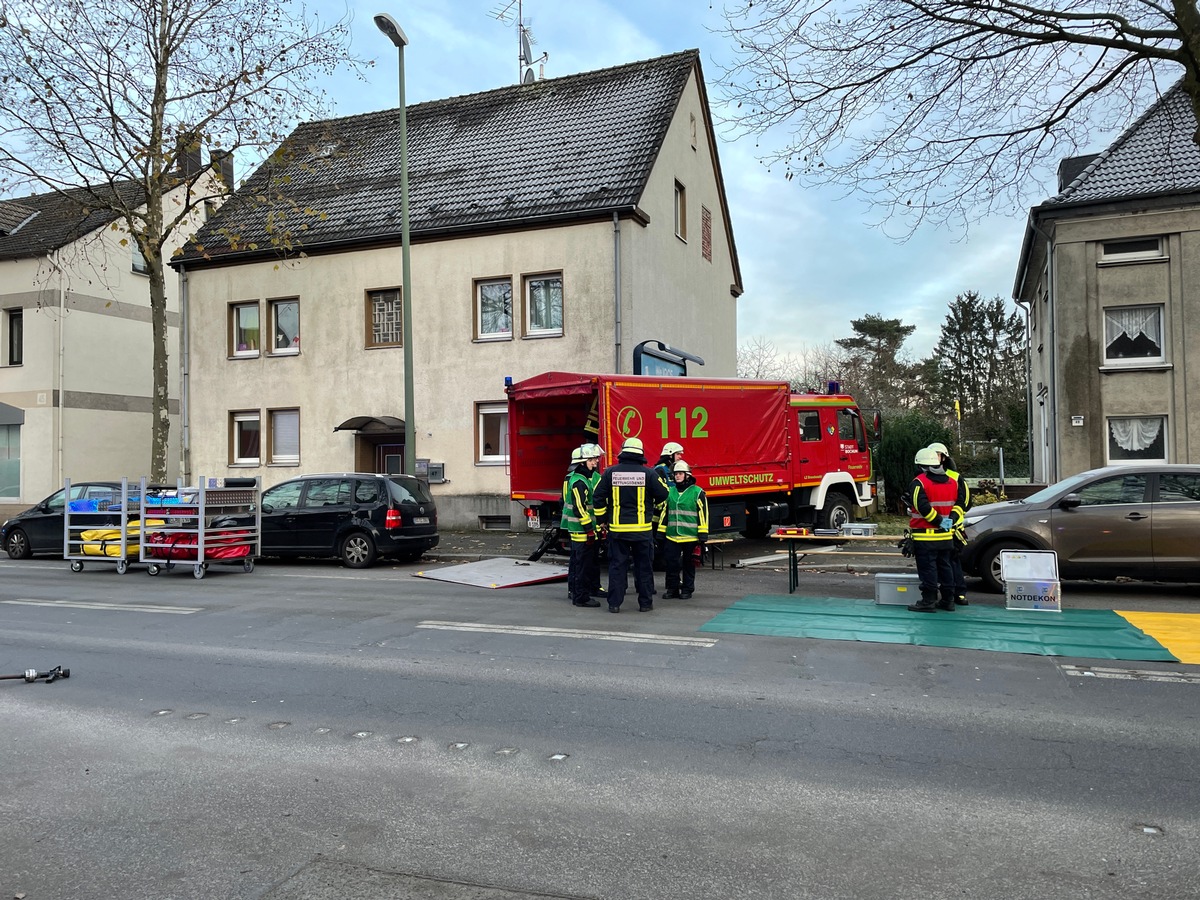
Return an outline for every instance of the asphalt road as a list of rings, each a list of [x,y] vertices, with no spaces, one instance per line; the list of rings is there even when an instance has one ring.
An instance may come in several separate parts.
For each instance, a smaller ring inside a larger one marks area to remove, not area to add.
[[[0,681],[0,898],[269,898],[663,898],[1200,897],[1199,672],[1195,666],[1116,664],[1198,677],[1174,682],[1069,677],[1061,666],[1085,661],[973,651],[703,633],[697,627],[744,594],[787,591],[782,566],[704,572],[692,602],[660,601],[648,615],[572,608],[561,583],[492,591],[412,577],[435,562],[352,572],[332,563],[260,564],[254,573],[215,569],[199,582],[185,569],[150,578],[138,567],[123,577],[102,564],[73,575],[61,561],[0,562],[0,674],[66,664],[73,677],[53,684]],[[1200,612],[1194,587],[1068,585],[1069,604]],[[871,565],[892,566],[886,559],[802,574],[801,594],[871,597]],[[443,559],[495,550],[489,535],[474,549],[447,545]]]

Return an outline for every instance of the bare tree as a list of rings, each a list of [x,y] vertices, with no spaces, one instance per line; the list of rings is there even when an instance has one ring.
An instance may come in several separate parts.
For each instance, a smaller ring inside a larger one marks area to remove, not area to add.
[[[0,192],[28,185],[59,192],[91,211],[109,211],[141,252],[149,279],[153,356],[151,479],[164,480],[170,423],[168,415],[168,359],[164,252],[194,228],[205,203],[219,198],[233,187],[213,177],[213,169],[184,165],[205,146],[216,159],[223,154],[259,155],[278,144],[298,119],[326,114],[328,105],[317,80],[344,65],[359,73],[363,63],[348,54],[348,20],[325,25],[290,0],[0,0]]]
[[[809,184],[837,184],[869,201],[884,220],[905,226],[909,234],[924,221],[965,225],[983,215],[1026,205],[1027,192],[1037,190],[1048,165],[1080,152],[1096,132],[1108,134],[1142,112],[1172,82],[1179,78],[1200,120],[1200,17],[1195,0],[1047,0],[1023,2],[996,0],[745,0],[726,11],[723,31],[733,43],[735,60],[721,80],[737,126],[761,137],[778,129],[788,133],[782,147],[765,151],[764,161]]]

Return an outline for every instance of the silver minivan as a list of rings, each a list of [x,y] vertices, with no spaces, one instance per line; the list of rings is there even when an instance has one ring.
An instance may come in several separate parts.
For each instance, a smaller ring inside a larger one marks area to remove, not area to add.
[[[1200,582],[1200,465],[1122,464],[1081,472],[1023,499],[971,507],[966,516],[967,543],[962,558],[964,573],[980,576],[988,589],[1003,592],[999,554],[1004,549],[1055,550],[1061,579],[1112,579],[1122,575],[1147,581]]]

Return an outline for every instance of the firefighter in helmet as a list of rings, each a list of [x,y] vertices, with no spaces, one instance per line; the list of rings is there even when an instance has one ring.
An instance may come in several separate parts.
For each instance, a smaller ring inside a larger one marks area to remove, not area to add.
[[[960,605],[968,605],[966,594],[966,584],[961,562],[962,551],[966,544],[965,525],[961,523],[953,530],[951,561],[955,590],[955,604]],[[928,446],[939,455],[942,466],[946,474],[957,481],[959,490],[957,504],[964,513],[970,508],[970,493],[964,477],[957,471],[957,467],[945,444],[937,441]]]
[[[913,460],[919,471],[909,486],[908,499],[912,514],[909,525],[914,544],[921,599],[906,608],[915,612],[954,611],[954,581],[950,560],[954,528],[963,522],[963,511],[958,505],[958,482],[946,473],[936,452],[928,447],[918,450]]]
[[[660,525],[660,531],[665,541],[666,592],[663,599],[690,599],[695,591],[696,550],[707,541],[709,525],[707,494],[698,485],[687,462],[679,459],[673,466],[673,478]]]
[[[589,473],[595,466],[595,458],[590,463],[585,458],[585,447],[581,447],[572,452],[573,464],[564,486],[564,497],[562,524],[570,539],[570,557],[568,567],[568,594],[573,605],[579,607],[599,607],[599,602],[589,597],[587,568],[596,542],[596,521],[593,514],[592,491],[588,478]]]

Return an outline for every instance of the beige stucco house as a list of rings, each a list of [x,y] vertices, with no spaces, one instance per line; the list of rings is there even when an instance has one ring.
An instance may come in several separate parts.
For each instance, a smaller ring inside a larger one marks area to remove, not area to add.
[[[1186,97],[1177,85],[1101,154],[1063,161],[1058,195],[1031,210],[1013,294],[1028,311],[1033,480],[1049,483],[1088,468],[1128,461],[1200,462],[1200,346],[1191,333],[1200,314],[1200,150],[1192,139],[1198,125]]]
[[[0,520],[61,488],[65,477],[77,481],[137,477],[149,473],[151,444],[152,346],[149,287],[143,259],[101,192],[117,192],[120,204],[137,208],[144,193],[138,181],[123,181],[107,185],[0,200]],[[179,339],[178,284],[172,277],[168,281],[168,345],[174,357]],[[203,190],[218,198],[223,190],[196,158],[177,192],[203,181]],[[172,439],[178,436],[178,365],[171,367]],[[166,248],[168,254],[179,248],[193,229],[186,226]],[[178,199],[172,191],[163,203],[173,217]],[[172,463],[179,458],[177,447],[168,457]],[[194,215],[197,226],[204,215],[201,208]]]
[[[411,224],[411,291],[402,284],[398,119],[396,109],[303,125],[208,224],[176,264],[184,280],[188,356],[184,385],[185,467],[193,476],[261,475],[266,486],[306,472],[401,471],[404,441],[414,440],[417,458],[426,462],[443,527],[507,527],[520,513],[508,499],[505,376],[518,380],[546,371],[629,372],[636,343],[659,340],[704,358],[706,375],[733,376],[736,358],[736,301],[742,287],[699,57],[690,51],[641,62],[411,106],[407,111]],[[412,298],[414,410],[404,409],[402,304]]]

